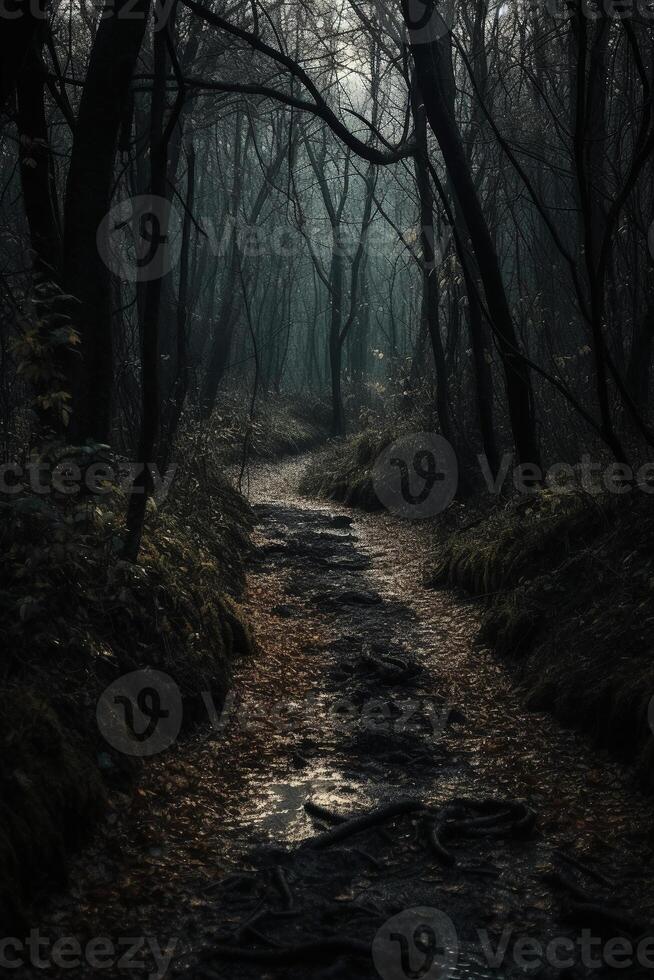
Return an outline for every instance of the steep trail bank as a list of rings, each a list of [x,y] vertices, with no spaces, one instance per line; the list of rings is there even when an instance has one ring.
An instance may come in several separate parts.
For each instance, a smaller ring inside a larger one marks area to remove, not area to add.
[[[44,937],[155,937],[157,950],[175,946],[168,974],[198,977],[376,978],[525,976],[510,947],[521,936],[540,941],[563,936],[574,942],[585,927],[602,937],[652,935],[654,892],[650,871],[652,844],[650,808],[609,760],[592,752],[580,737],[560,729],[548,716],[525,713],[507,675],[490,653],[471,649],[476,630],[474,608],[447,593],[423,589],[421,571],[428,544],[418,527],[301,499],[295,492],[301,461],[254,471],[250,490],[260,522],[256,534],[258,553],[250,578],[247,603],[260,652],[239,665],[232,697],[219,723],[150,763],[135,798],[114,794],[112,812],[93,846],[73,864],[69,893],[55,897],[39,928]],[[345,828],[316,848],[302,845],[338,824],[319,808],[344,816],[377,813],[377,808],[410,800],[425,805],[366,827]],[[543,961],[538,977],[582,977],[592,973],[582,961],[572,969]],[[498,968],[483,951],[484,935],[493,949],[509,929],[509,950]],[[142,977],[155,972],[148,963],[104,969],[102,975]],[[453,798],[500,801],[499,808],[447,807]],[[51,975],[93,977],[102,971],[84,964]],[[654,976],[634,966],[627,971],[602,968],[591,975]],[[419,907],[437,911],[409,917],[384,926],[397,915]],[[430,833],[440,827],[441,853]]]

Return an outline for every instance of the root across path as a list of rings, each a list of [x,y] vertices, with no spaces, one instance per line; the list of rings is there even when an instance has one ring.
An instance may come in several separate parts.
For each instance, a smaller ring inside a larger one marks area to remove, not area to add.
[[[452,595],[423,588],[421,567],[429,543],[418,529],[384,516],[366,516],[300,498],[295,491],[300,463],[288,463],[252,474],[251,492],[259,520],[247,607],[258,641],[258,654],[238,666],[232,697],[215,722],[147,766],[134,799],[116,789],[104,830],[73,865],[70,890],[52,899],[44,914],[43,930],[54,936],[147,935],[171,953],[164,975],[213,980],[368,978],[376,980],[518,977],[561,978],[654,976],[654,965],[638,961],[637,944],[654,934],[654,889],[649,871],[652,852],[650,807],[615,764],[546,716],[525,713],[509,676],[488,651],[472,649],[476,628],[474,608]],[[602,947],[590,966],[579,944],[585,929],[603,943],[619,938],[633,949],[633,966],[619,971]],[[130,972],[104,975],[154,976],[156,964],[146,958]],[[542,949],[536,966],[525,972],[525,941]],[[553,941],[573,946],[567,962],[545,951]],[[97,976],[83,964],[74,976]]]

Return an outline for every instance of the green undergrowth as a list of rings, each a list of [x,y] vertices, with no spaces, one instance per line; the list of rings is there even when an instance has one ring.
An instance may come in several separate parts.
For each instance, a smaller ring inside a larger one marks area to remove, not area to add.
[[[634,764],[641,786],[654,791],[654,739],[650,725],[650,700],[654,694],[654,664],[650,636],[654,621],[654,508],[650,497],[636,490],[626,496],[599,497],[580,492],[547,491],[498,509],[468,527],[452,532],[438,543],[439,560],[430,578],[433,585],[459,587],[483,599],[479,644],[492,648],[513,665],[529,707],[553,713],[564,725],[585,731],[597,745]]]
[[[564,492],[545,490],[536,495],[523,497],[488,512],[452,533],[446,539],[440,552],[439,563],[433,572],[431,585],[448,584],[478,595],[491,595],[514,586],[526,578],[532,578],[541,571],[556,565],[568,555],[573,545],[594,535],[605,519],[602,505],[582,492]]]
[[[355,419],[354,432],[345,438],[330,440],[325,450],[310,461],[301,479],[300,490],[304,495],[329,499],[371,512],[383,509],[374,488],[373,474],[377,460],[393,442],[425,432],[432,433],[437,431],[432,403],[424,401],[404,408],[393,402],[385,413],[364,411],[359,419]],[[473,473],[470,464],[474,457],[470,448],[459,451],[459,497],[467,497],[471,494]],[[461,465],[461,459],[465,459],[465,465]]]
[[[106,495],[35,494],[27,488],[0,500],[0,698],[0,922],[21,924],[28,920],[30,902],[43,888],[65,879],[67,849],[89,833],[102,810],[107,784],[130,785],[140,765],[103,742],[95,716],[99,696],[108,685],[126,673],[148,667],[169,673],[180,689],[184,705],[184,726],[188,730],[203,717],[201,693],[210,690],[217,705],[225,698],[233,659],[250,651],[251,641],[239,607],[252,518],[247,504],[205,459],[199,462],[191,451],[181,462],[177,480],[168,498],[150,506],[138,565],[123,561],[119,550],[127,501],[124,489],[109,487]],[[110,455],[106,451],[57,449],[55,459],[75,459],[82,465]]]
[[[251,415],[251,407],[243,397],[224,394],[207,427],[207,437],[226,462],[239,463],[245,458],[268,461],[307,452],[316,448],[326,441],[329,429],[330,411],[328,404],[316,399],[301,396],[287,397],[276,396],[259,399]]]
[[[345,440],[332,441],[325,452],[311,461],[302,476],[299,489],[302,494],[333,500],[368,511],[376,511],[382,509],[373,486],[373,470],[378,457],[402,433],[394,428],[367,428]]]

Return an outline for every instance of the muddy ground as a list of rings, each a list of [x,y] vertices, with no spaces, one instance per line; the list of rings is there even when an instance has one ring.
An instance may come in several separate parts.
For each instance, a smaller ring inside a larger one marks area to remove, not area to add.
[[[177,745],[145,768],[136,795],[114,791],[107,820],[91,845],[73,861],[70,890],[49,899],[38,919],[47,976],[181,976],[187,978],[379,978],[383,980],[506,977],[654,976],[654,900],[651,807],[618,766],[545,715],[526,712],[505,668],[487,651],[475,649],[476,607],[460,596],[422,588],[422,567],[430,543],[419,529],[388,516],[364,515],[300,498],[296,491],[301,461],[253,471],[250,492],[259,520],[246,604],[260,648],[254,659],[239,663],[233,693],[219,717],[208,702],[208,723],[194,739]],[[97,937],[108,937],[112,950],[101,967],[87,952],[75,966],[55,966],[51,948],[58,937],[72,937],[83,946]],[[44,976],[44,969],[13,970],[11,975]],[[133,936],[141,945],[130,953],[126,941]]]

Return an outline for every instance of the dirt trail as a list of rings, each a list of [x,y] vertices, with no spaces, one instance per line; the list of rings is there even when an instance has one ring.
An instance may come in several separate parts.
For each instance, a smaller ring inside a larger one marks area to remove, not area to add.
[[[250,490],[260,519],[247,602],[260,649],[255,658],[239,665],[233,695],[218,723],[148,766],[135,799],[115,793],[107,822],[71,870],[71,890],[50,902],[40,930],[46,937],[147,936],[175,950],[167,975],[194,978],[422,978],[654,976],[654,964],[612,971],[593,948],[595,971],[578,947],[569,968],[561,945],[557,959],[525,972],[511,947],[521,936],[541,942],[561,936],[575,943],[587,927],[595,937],[654,935],[654,892],[650,871],[652,845],[650,808],[613,764],[547,717],[524,712],[504,670],[488,652],[472,650],[476,627],[474,606],[446,593],[427,590],[420,585],[428,542],[421,530],[385,516],[367,516],[301,499],[294,490],[302,461],[255,471]],[[347,818],[408,799],[430,809],[404,813],[317,848],[307,843],[339,825],[307,801]],[[154,972],[149,960],[143,967],[49,971],[49,975],[144,977]],[[494,949],[503,933],[509,947],[501,965],[490,963],[485,941]],[[480,809],[466,803],[446,809],[452,799],[499,802]],[[440,826],[441,854],[430,832]]]

